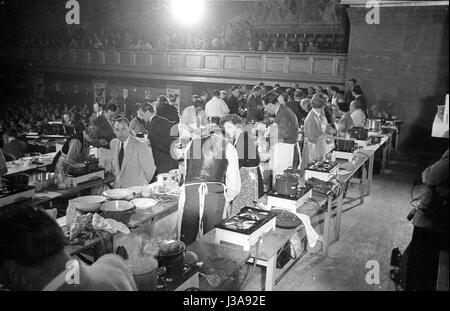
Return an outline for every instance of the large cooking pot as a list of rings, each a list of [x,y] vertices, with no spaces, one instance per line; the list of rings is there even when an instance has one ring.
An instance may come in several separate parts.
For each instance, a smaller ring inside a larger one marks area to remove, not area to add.
[[[176,240],[164,240],[159,243],[159,249],[158,253],[155,257],[158,262],[158,267],[165,267],[167,272],[167,276],[173,277],[178,275],[182,273],[184,266],[184,262],[186,247],[184,243],[180,241]]]
[[[282,172],[284,172],[284,174],[295,176],[297,179],[301,179],[303,177],[303,173],[302,170],[298,169],[295,169],[291,167],[290,167]]]
[[[380,130],[381,128],[381,120],[379,119],[367,119],[366,124],[366,128],[372,131],[376,131],[376,132]]]
[[[286,174],[276,175],[275,191],[279,194],[282,195],[293,196],[297,195],[298,183],[298,178],[294,175]]]
[[[29,175],[24,173],[16,173],[18,174],[13,174],[6,177],[4,177],[5,182],[10,191],[14,192],[17,191],[21,191],[25,190],[28,186],[29,182]]]

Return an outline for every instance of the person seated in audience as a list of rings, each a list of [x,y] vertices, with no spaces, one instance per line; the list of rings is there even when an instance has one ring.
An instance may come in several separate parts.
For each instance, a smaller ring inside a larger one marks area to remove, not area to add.
[[[303,53],[304,51],[305,53],[305,46],[302,40],[301,42],[300,39],[297,43],[297,52]]]
[[[130,122],[130,126],[131,134],[134,136],[143,137],[144,134],[146,130],[145,126],[145,122],[143,118],[143,115],[142,104],[138,103],[136,105],[136,115]]]
[[[353,121],[354,126],[357,127],[365,127],[366,125],[366,118],[364,113],[361,108],[361,103],[357,100],[353,100],[350,105],[350,114]]]
[[[172,124],[166,119],[157,115],[153,106],[149,103],[144,103],[142,107],[143,113],[143,117],[146,123],[146,130],[148,134],[148,139],[150,143],[156,168],[156,174],[165,173],[169,172],[170,170],[178,168],[178,162],[171,156],[171,147],[172,143],[175,139],[175,134],[172,130]]]
[[[176,106],[171,103],[169,98],[163,95],[160,95],[157,100],[156,113],[157,116],[164,118],[170,121],[172,123],[170,124],[175,124],[179,122],[179,117],[178,112]]]
[[[338,136],[344,137],[345,138],[347,133],[353,126],[353,120],[350,114],[349,109],[349,105],[344,101],[346,100],[340,100],[342,101],[338,101],[337,105],[341,116],[338,123],[336,128]]]
[[[207,120],[205,112],[205,102],[199,98],[194,101],[193,105],[185,108],[181,117],[179,125],[179,131],[180,137],[187,138],[202,137],[202,130],[207,124]]]
[[[305,52],[308,53],[316,53],[318,52],[318,48],[314,42],[312,41],[310,41],[307,46]]]
[[[21,205],[19,206],[6,206],[0,209],[0,282],[7,290],[20,291],[136,291],[137,289],[131,270],[120,256],[113,254],[108,254],[101,257],[95,262],[89,266],[75,257],[71,257],[65,249],[66,238],[57,222],[43,210],[35,207]]]
[[[264,42],[265,41],[259,40],[257,46],[257,51],[266,51],[266,46]]]
[[[24,156],[26,151],[27,145],[26,143],[17,139],[18,135],[17,131],[13,128],[9,128],[5,133],[3,137],[4,141],[3,152],[13,156],[16,160]]]
[[[295,50],[291,45],[288,40],[284,40],[283,42],[283,46],[281,50],[283,52],[294,52]]]
[[[130,135],[129,121],[125,118],[119,118],[114,121],[114,131],[117,138],[112,139],[110,144],[112,156],[112,161],[116,178],[115,184],[115,188],[126,188],[134,186],[141,186],[149,184],[153,179],[156,169],[154,160],[152,150],[147,144]]]
[[[220,123],[225,132],[226,137],[227,137],[237,150],[239,162],[241,185],[241,189],[239,193],[232,202],[231,209],[231,215],[237,214],[240,209],[247,206],[252,206],[254,200],[256,200],[263,195],[263,181],[261,171],[259,167],[260,161],[258,150],[253,135],[244,129],[244,122],[238,115],[227,115],[221,119]]]
[[[228,114],[230,110],[226,104],[225,101],[220,98],[220,92],[217,90],[213,90],[212,93],[212,99],[206,103],[205,108],[205,112],[206,116],[209,121],[209,122],[219,124],[221,118]]]
[[[67,125],[72,125],[72,121],[73,121],[71,117],[71,113],[69,111],[65,111],[63,114],[63,123]]]
[[[279,52],[280,50],[279,45],[278,47],[278,42],[274,40],[274,42],[273,40],[270,44],[269,52]]]
[[[77,122],[74,126],[75,133],[69,138],[66,141],[61,149],[57,164],[55,170],[57,172],[66,168],[71,165],[84,162],[89,156],[90,149],[89,146],[89,135],[85,132],[85,128],[82,122]]]

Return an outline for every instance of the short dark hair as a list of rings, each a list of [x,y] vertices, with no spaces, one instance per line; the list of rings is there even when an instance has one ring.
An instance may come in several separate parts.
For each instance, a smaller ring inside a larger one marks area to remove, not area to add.
[[[219,97],[220,95],[220,94],[219,90],[215,89],[212,91],[212,96],[215,97]]]
[[[299,89],[296,89],[294,93],[294,98],[302,98],[304,97],[304,93],[303,90]]]
[[[264,86],[265,86],[264,82],[260,82],[257,86],[261,86],[259,87]]]
[[[148,112],[146,111],[153,113],[155,112],[155,110],[152,104],[148,102],[146,102],[142,105],[142,109],[144,112]]]
[[[128,128],[129,126],[129,120],[127,118],[123,117],[120,117],[114,120],[114,124],[117,123],[124,124],[124,122],[127,126]]]
[[[265,95],[263,99],[266,104],[277,104],[279,95],[272,91],[271,91],[266,94]]]
[[[352,81],[353,83],[357,83],[357,80],[354,78],[352,78],[347,81]]]
[[[280,85],[280,84],[277,83],[273,85],[273,89],[282,87]]]
[[[330,89],[331,90],[338,93],[339,92],[339,88],[335,86],[331,86]]]
[[[233,85],[231,89],[233,91],[237,90],[235,89],[240,89],[240,87],[236,85]]]
[[[343,101],[338,101],[337,104],[340,111],[344,112],[348,112],[350,107],[348,106],[350,106],[347,102]]]
[[[361,109],[361,102],[358,100],[354,100],[350,103],[354,105],[356,109]]]
[[[106,107],[106,111],[111,111],[116,112],[118,108],[116,104],[114,103],[109,103]]]
[[[165,95],[161,95],[157,98],[157,102],[163,104],[170,104],[170,102],[169,97],[168,99]]]
[[[252,88],[252,92],[260,91],[261,89],[261,87],[259,86],[255,86]]]
[[[223,128],[223,127],[226,122],[230,122],[235,125],[243,124],[243,122],[242,118],[237,115],[233,114],[229,114],[221,118],[220,123],[221,127]]]
[[[55,220],[50,217],[45,211],[39,208],[26,205],[18,206],[7,206],[0,209],[0,265],[9,260],[14,261],[23,266],[35,266],[62,252],[64,248],[66,239],[61,229]]]
[[[199,107],[203,108],[205,107],[205,103],[202,99],[198,99],[194,101],[193,105],[195,108],[199,108]]]
[[[13,128],[9,128],[6,132],[6,134],[7,136],[17,138],[18,134],[16,130]]]
[[[353,92],[358,95],[362,95],[362,90],[360,86],[359,85],[355,85],[352,89]]]

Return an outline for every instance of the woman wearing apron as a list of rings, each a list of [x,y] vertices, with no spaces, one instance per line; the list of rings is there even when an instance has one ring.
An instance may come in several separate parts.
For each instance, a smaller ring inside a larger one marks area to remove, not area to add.
[[[326,100],[321,94],[315,94],[311,100],[311,106],[312,108],[305,119],[304,130],[305,140],[302,155],[302,169],[307,168],[312,162],[324,160],[326,154],[331,151],[334,145],[331,135],[333,130],[327,121],[324,111]]]
[[[232,203],[231,208],[231,215],[237,214],[242,207],[249,206],[253,206],[253,201],[256,200],[263,195],[263,183],[261,171],[259,167],[260,161],[258,151],[254,139],[250,133],[243,129],[243,121],[238,115],[227,115],[221,119],[221,123],[226,135],[233,143],[238,153],[240,173],[241,183],[241,190]]]
[[[193,243],[196,239],[212,229],[224,219],[229,213],[229,204],[236,196],[240,192],[241,182],[239,172],[238,156],[235,148],[225,140],[220,133],[192,140],[186,147],[185,156],[185,181],[181,189],[181,192],[178,209],[178,232],[180,240],[189,245]]]

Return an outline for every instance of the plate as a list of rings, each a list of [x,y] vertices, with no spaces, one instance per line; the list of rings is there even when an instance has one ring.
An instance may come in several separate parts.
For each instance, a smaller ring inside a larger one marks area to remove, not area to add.
[[[144,209],[149,208],[157,204],[158,202],[158,201],[153,199],[147,198],[138,198],[132,200],[131,203],[133,203],[137,209]]]
[[[103,195],[109,198],[109,199],[118,200],[127,198],[131,197],[133,193],[131,190],[127,189],[111,189],[103,192]]]

